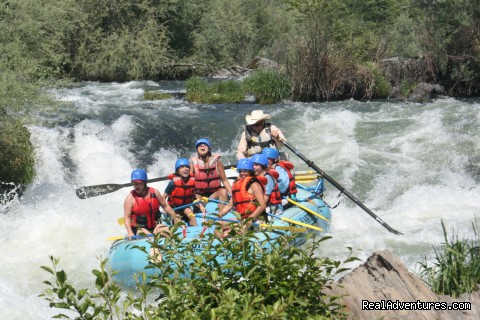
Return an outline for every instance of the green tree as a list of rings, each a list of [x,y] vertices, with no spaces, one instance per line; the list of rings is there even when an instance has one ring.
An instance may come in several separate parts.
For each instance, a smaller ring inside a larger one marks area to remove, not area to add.
[[[480,93],[480,43],[478,39],[480,39],[480,6],[478,0],[444,0],[440,1],[430,0],[416,0],[417,5],[426,13],[423,26],[425,29],[423,41],[425,48],[425,53],[429,63],[431,76],[434,81],[440,81],[446,84],[450,89],[450,94],[469,95]]]

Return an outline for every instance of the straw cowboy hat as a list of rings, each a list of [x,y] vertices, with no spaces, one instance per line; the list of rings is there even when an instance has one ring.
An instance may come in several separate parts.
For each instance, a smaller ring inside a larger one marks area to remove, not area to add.
[[[269,114],[264,114],[262,110],[253,110],[251,114],[250,115],[246,115],[246,121],[248,125],[252,125],[260,121],[268,119],[271,119],[271,115]]]

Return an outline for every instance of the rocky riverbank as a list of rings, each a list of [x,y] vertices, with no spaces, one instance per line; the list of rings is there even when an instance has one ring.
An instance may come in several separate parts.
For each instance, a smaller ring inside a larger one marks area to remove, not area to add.
[[[440,319],[444,320],[451,319],[480,319],[480,290],[470,294],[464,294],[456,299],[447,296],[435,294],[420,278],[408,271],[406,267],[389,251],[383,251],[372,254],[366,262],[339,280],[328,294],[341,295],[350,319],[393,319],[423,319],[427,320]],[[460,307],[467,310],[453,310]],[[391,310],[377,310],[381,308],[388,308]],[[402,306],[405,310],[399,310]],[[446,308],[451,310],[439,310]]]

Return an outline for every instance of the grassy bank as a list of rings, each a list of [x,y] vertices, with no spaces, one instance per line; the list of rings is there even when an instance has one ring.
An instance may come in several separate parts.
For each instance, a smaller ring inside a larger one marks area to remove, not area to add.
[[[453,230],[453,235],[449,237],[445,225],[442,220],[442,226],[444,237],[444,243],[440,246],[433,246],[434,258],[432,262],[428,261],[426,257],[420,264],[421,271],[420,274],[422,278],[431,288],[433,292],[451,296],[455,298],[464,293],[470,293],[476,290],[480,282],[480,255],[478,227],[476,219],[472,224],[472,228],[475,236],[472,238],[460,238],[458,234]]]

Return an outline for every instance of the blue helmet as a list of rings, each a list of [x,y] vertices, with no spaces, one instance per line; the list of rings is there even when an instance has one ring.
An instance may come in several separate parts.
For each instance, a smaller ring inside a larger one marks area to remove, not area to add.
[[[131,181],[137,180],[141,180],[145,182],[145,184],[148,180],[147,174],[145,170],[141,169],[136,169],[132,171],[131,176]]]
[[[195,145],[195,148],[198,148],[198,145],[203,143],[206,144],[211,150],[211,145],[209,140],[206,138],[202,138],[198,140],[197,141]]]
[[[259,164],[265,167],[267,167],[269,163],[268,164],[268,159],[266,155],[262,154],[256,154],[252,156],[251,159],[252,162],[255,163]]]
[[[266,148],[262,150],[262,154],[266,156],[268,158],[272,159],[277,160],[279,156],[279,153],[277,149],[273,148]]]
[[[254,169],[253,162],[248,158],[243,158],[239,160],[238,159],[237,166],[237,171],[240,170],[248,170],[253,171]]]
[[[180,158],[176,161],[175,166],[175,172],[177,171],[179,167],[184,166],[189,166],[190,164],[189,165],[189,160],[185,158]]]

